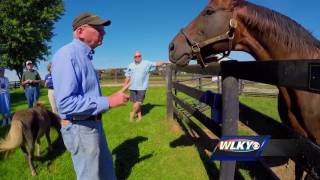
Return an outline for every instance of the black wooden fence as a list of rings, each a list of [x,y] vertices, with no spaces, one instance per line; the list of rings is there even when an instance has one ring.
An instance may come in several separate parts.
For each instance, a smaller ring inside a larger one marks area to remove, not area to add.
[[[10,80],[9,85],[12,90],[12,88],[17,89],[15,88],[20,88],[21,84],[20,81],[11,81]]]
[[[211,63],[207,68],[202,68],[198,65],[191,65],[184,67],[180,67],[173,65],[168,65],[166,74],[167,88],[167,115],[168,119],[176,118],[181,120],[186,112],[194,117],[219,137],[229,135],[238,135],[238,120],[259,135],[270,135],[275,139],[295,139],[297,142],[294,147],[283,147],[279,146],[279,154],[283,153],[289,148],[295,148],[299,150],[299,158],[293,157],[289,157],[294,161],[300,164],[306,171],[311,172],[316,176],[320,176],[320,148],[312,142],[298,134],[294,131],[286,126],[242,104],[239,104],[238,89],[238,79],[242,79],[297,89],[319,93],[320,91],[320,61],[310,60],[299,60],[295,61],[278,61],[260,62],[252,61],[248,62],[228,61],[220,63]],[[189,96],[199,100],[205,95],[204,91],[187,86],[180,82],[173,80],[172,76],[179,71],[207,75],[222,75],[222,124],[216,123],[212,118],[207,116],[198,109],[176,96],[176,92],[181,92]],[[255,162],[245,163],[245,165],[255,177],[265,179],[279,179],[269,168],[264,162],[259,160]],[[229,161],[222,161],[220,168],[220,179],[234,179],[236,164],[243,164]],[[214,141],[207,143],[207,148],[212,150],[215,145]],[[189,121],[189,125],[194,126],[199,132],[201,128],[197,128],[195,124]]]

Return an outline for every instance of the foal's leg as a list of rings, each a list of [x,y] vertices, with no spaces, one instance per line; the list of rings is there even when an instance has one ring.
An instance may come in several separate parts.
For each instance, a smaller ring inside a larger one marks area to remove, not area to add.
[[[26,144],[27,157],[29,166],[31,170],[32,176],[36,176],[37,175],[36,171],[34,167],[33,161],[34,151],[34,147],[35,141],[32,135],[32,132],[27,130],[26,130],[25,134]]]
[[[39,158],[40,154],[40,138],[37,138],[36,143],[36,150],[37,148],[36,153]]]
[[[50,128],[46,131],[45,135],[48,143],[48,152],[52,152],[53,149],[51,144],[50,133]]]
[[[31,170],[32,176],[36,176],[37,175],[36,171],[34,167],[33,160],[34,146],[31,147],[27,149],[28,151],[28,160],[29,166]]]

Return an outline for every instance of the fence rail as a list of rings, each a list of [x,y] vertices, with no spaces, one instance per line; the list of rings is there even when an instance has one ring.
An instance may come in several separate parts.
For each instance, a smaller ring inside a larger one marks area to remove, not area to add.
[[[12,89],[15,88],[13,89],[20,88],[21,84],[20,81],[10,81],[9,83],[10,89]]]

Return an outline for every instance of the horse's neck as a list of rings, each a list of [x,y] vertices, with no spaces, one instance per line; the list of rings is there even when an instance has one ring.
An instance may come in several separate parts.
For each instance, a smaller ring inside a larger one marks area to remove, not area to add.
[[[257,21],[253,22],[247,19],[250,18],[244,14],[239,14],[240,27],[239,28],[241,38],[239,39],[235,48],[236,50],[245,51],[249,53],[258,60],[283,59],[320,59],[320,49],[319,42],[312,37],[308,36],[307,37],[308,33],[304,30],[299,29],[302,33],[297,33],[296,31],[296,36],[290,38],[286,32],[287,31],[282,31],[273,24],[266,25],[259,24],[266,22]],[[291,25],[295,25],[292,22]],[[244,13],[245,11],[241,12]],[[243,19],[248,18],[245,20]]]

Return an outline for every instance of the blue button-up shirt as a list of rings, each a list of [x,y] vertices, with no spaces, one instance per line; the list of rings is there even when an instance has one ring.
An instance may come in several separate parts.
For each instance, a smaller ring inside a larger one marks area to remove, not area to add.
[[[61,118],[66,119],[74,117],[96,115],[107,110],[109,106],[108,99],[107,97],[102,97],[101,94],[98,78],[95,70],[91,61],[92,59],[92,49],[84,43],[75,38],[72,42],[64,46],[57,51],[53,57],[52,74],[53,84],[55,89],[54,94],[57,107]]]
[[[51,73],[47,74],[45,77],[45,81],[47,81],[47,85],[48,89],[53,89],[53,86],[52,77]]]
[[[149,74],[156,69],[156,64],[157,63],[153,62],[143,60],[139,63],[136,63],[134,62],[130,64],[129,65],[126,71],[125,76],[129,78],[130,78],[130,85],[129,90],[145,90],[148,88]]]

